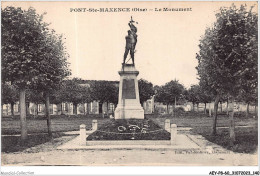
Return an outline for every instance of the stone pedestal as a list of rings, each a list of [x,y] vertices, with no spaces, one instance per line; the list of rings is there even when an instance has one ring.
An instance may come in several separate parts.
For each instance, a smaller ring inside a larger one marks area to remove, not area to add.
[[[80,144],[81,146],[85,146],[86,144],[86,128],[85,124],[81,124],[80,127]]]
[[[119,92],[119,96],[117,108],[115,110],[115,119],[144,119],[144,111],[140,103],[139,93],[138,82],[137,77],[139,73],[136,69],[134,65],[130,64],[125,64],[124,69],[123,67],[119,73],[120,77]]]
[[[171,143],[172,145],[176,144],[177,129],[177,125],[175,124],[171,124],[171,130],[170,128],[171,138]]]
[[[171,128],[170,119],[166,119],[165,122],[165,130],[169,132],[171,131],[170,128]]]
[[[97,120],[92,120],[92,130],[95,131],[97,130],[97,125],[98,127]]]

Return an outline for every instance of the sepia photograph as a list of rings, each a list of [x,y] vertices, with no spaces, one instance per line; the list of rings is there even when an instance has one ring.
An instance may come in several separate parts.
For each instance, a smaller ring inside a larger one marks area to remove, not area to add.
[[[259,175],[259,168],[251,170],[244,168],[226,169],[222,166],[258,166],[258,1],[175,1],[159,2],[155,1],[129,2],[56,1],[1,1],[1,166],[7,169],[0,171],[2,175],[39,175],[44,173],[31,170],[23,171],[11,171],[10,166],[39,166],[44,170],[45,166],[56,166],[62,170],[60,166],[75,166],[133,166],[170,166],[176,169],[180,166],[220,166],[221,170],[208,169],[205,175]],[[197,174],[187,168],[182,173]]]

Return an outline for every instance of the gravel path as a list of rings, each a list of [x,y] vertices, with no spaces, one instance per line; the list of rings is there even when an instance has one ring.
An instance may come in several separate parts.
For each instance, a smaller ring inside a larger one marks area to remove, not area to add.
[[[238,166],[245,165],[257,165],[257,155],[241,154],[208,154],[192,153],[192,151],[187,151],[183,152],[163,150],[77,150],[79,151],[71,150],[53,150],[55,151],[32,153],[2,154],[2,163],[5,165],[184,165],[182,166],[197,165],[209,166],[226,165]]]
[[[179,150],[157,149],[119,149],[81,150],[58,150],[57,147],[62,145],[75,138],[77,136],[65,136],[55,139],[53,143],[49,142],[27,149],[23,152],[11,153],[2,153],[1,162],[2,160],[2,165],[136,165],[177,165],[188,166],[192,165],[209,166],[218,166],[222,165],[237,166],[248,166],[257,165],[257,154],[244,154],[234,153],[224,149],[221,147],[206,141],[205,139],[198,135],[189,135],[190,139],[198,144],[204,150]]]

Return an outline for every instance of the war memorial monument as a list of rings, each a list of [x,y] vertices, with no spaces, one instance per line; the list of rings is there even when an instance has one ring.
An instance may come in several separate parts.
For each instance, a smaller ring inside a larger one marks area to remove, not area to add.
[[[128,30],[128,34],[125,38],[126,40],[126,44],[123,63],[122,64],[122,69],[119,73],[120,77],[118,105],[115,111],[115,119],[144,119],[144,111],[140,103],[139,91],[138,86],[138,82],[137,77],[139,73],[140,72],[136,70],[134,60],[135,51],[135,47],[137,42],[137,29],[131,17],[131,21],[128,24],[130,28],[130,30]],[[129,52],[132,60],[132,64],[127,64],[126,61],[127,56]]]
[[[108,122],[97,129],[97,125],[94,124],[96,132],[95,131],[87,137],[87,145],[92,144],[88,141],[117,140],[135,140],[133,144],[136,144],[137,140],[159,140],[158,143],[162,142],[162,140],[168,140],[167,143],[171,142],[170,141],[170,122],[166,124],[168,130],[163,129],[158,125],[151,120],[145,119],[144,114],[144,110],[140,103],[139,90],[137,77],[139,72],[135,67],[135,49],[137,42],[137,27],[133,24],[139,24],[131,18],[128,24],[130,28],[127,32],[129,34],[125,37],[126,43],[125,48],[125,52],[123,58],[122,69],[118,72],[120,76],[118,104],[115,110],[114,119],[112,119]],[[130,57],[127,61],[127,55],[130,55]],[[128,63],[131,59],[133,63]]]

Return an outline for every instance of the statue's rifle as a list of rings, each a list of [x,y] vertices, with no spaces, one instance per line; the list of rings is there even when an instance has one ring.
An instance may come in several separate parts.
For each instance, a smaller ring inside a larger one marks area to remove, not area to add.
[[[139,23],[135,21],[132,19],[132,15],[131,18],[130,23],[137,23],[137,24]]]
[[[131,57],[127,60],[128,61],[124,63],[128,63],[128,62],[131,58]],[[135,49],[134,54],[136,51]]]
[[[130,57],[127,61],[126,63],[128,63],[128,61],[132,58]]]
[[[131,20],[130,21],[131,23],[135,22],[135,20],[134,22],[131,15]]]

